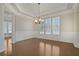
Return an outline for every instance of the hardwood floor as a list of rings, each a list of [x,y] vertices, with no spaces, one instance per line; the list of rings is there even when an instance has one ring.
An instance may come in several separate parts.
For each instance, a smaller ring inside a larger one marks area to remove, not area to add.
[[[5,56],[5,55],[4,51],[0,53],[0,56]]]
[[[74,47],[72,43],[69,43],[56,41],[44,39],[34,38],[26,40],[25,40],[18,42],[14,44],[13,45],[11,56],[79,56],[79,49]],[[8,51],[8,53],[9,53],[9,52]]]
[[[13,45],[13,55],[18,56],[72,56],[79,55],[79,49],[74,47],[72,43],[61,42],[57,41],[49,40],[43,39],[33,38],[31,39],[18,42],[17,43]]]
[[[8,54],[8,56],[12,54],[12,38],[10,37],[5,37],[4,43],[5,47],[5,51],[3,51],[0,55],[3,56],[7,56]]]

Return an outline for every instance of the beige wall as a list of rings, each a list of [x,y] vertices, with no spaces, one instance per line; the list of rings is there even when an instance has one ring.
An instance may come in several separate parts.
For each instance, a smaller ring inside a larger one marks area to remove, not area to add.
[[[34,34],[34,24],[33,26],[34,23],[32,19],[29,19],[25,17],[17,15],[15,15],[15,22],[16,26],[15,24],[15,29],[16,33],[15,31],[16,35],[16,42],[22,40],[32,38]]]
[[[33,27],[32,29],[33,24],[33,20],[27,19],[28,18],[21,16],[17,15],[15,16],[16,18],[16,31],[28,31],[26,32],[31,31],[32,31]]]
[[[79,32],[79,8],[77,11],[77,32]]]
[[[70,13],[60,15],[61,21],[61,32],[74,32],[74,15],[71,11]]]

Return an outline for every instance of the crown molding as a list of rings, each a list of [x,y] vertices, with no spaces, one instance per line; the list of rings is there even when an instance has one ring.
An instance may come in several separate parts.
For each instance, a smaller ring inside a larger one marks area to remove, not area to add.
[[[22,10],[18,4],[15,4],[15,6],[18,10],[20,12],[30,17],[34,17],[34,15],[33,15],[29,12],[27,12],[23,11],[23,8]]]
[[[26,12],[22,10],[18,4],[12,4],[14,5],[8,4],[5,5],[14,13],[25,17],[27,17],[33,19],[34,19],[35,16],[30,13],[31,12]],[[60,11],[54,11],[56,12],[48,11],[46,14],[45,12],[43,16],[41,13],[41,17],[49,17],[55,15],[66,14],[64,13],[72,12],[76,7],[77,9],[78,4],[74,4],[70,6],[72,8],[60,9]]]
[[[32,13],[25,11],[27,12],[23,11],[23,9],[17,4],[15,4],[19,11],[26,15],[27,14],[31,16],[35,17],[35,16],[31,14]],[[50,10],[52,11],[49,10],[47,11],[42,12],[42,14],[40,14],[41,17],[52,13],[58,12],[58,9],[57,11],[54,11]],[[67,5],[65,8],[59,9],[60,10],[66,9],[64,10],[69,9],[71,8],[73,4],[67,4]]]
[[[11,5],[12,4],[7,3],[6,2],[5,7],[9,8],[7,9],[11,11],[10,12],[14,13],[13,14],[25,17],[29,19],[33,19],[34,18],[29,15],[24,14],[17,9],[14,9],[17,7],[13,8],[15,7]],[[9,12],[9,11],[8,10],[8,12]]]
[[[71,9],[67,9],[69,10],[64,10],[56,12],[55,12],[48,14],[42,16],[42,18],[45,18],[57,16],[64,14],[71,13],[74,11]]]

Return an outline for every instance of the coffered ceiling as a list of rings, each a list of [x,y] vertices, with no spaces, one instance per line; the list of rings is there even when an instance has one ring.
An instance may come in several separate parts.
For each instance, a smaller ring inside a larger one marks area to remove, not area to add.
[[[34,17],[39,15],[39,11],[38,4],[36,3],[16,3],[14,4],[7,4],[9,5],[8,8],[10,6],[13,10],[14,8],[14,11],[18,12],[27,16]],[[71,3],[40,3],[40,14],[41,16],[52,13],[60,11],[69,10],[67,9],[72,9],[73,4]]]

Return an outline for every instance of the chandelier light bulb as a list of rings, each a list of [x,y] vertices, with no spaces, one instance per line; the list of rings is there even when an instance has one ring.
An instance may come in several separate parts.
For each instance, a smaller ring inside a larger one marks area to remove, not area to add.
[[[35,24],[36,23],[39,21],[35,20]]]
[[[39,18],[39,21],[41,21],[41,18]]]

